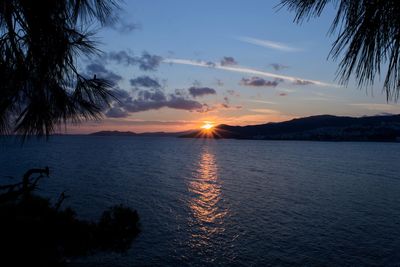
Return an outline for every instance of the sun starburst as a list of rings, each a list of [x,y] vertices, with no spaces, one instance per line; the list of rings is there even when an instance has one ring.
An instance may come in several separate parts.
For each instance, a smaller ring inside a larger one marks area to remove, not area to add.
[[[200,127],[205,130],[209,130],[213,128],[215,126],[210,122],[205,122],[205,124]]]

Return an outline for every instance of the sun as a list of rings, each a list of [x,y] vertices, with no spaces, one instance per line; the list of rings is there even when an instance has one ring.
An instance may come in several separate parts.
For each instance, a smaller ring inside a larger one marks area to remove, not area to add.
[[[209,122],[205,122],[205,124],[201,126],[202,129],[206,130],[210,130],[215,126],[213,124]]]
[[[220,132],[220,130],[218,126],[212,121],[205,121],[204,120],[203,125],[200,126],[201,130],[199,130],[196,136],[196,137],[205,138],[220,138],[219,130]]]

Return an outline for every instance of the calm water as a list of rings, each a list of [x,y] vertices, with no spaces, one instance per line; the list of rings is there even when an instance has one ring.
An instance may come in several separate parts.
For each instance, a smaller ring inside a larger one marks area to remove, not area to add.
[[[75,208],[81,217],[87,219],[97,219],[104,209],[114,204],[123,203],[137,209],[140,215],[142,232],[128,252],[122,255],[110,253],[72,261],[71,266],[132,266],[141,265],[210,266],[224,264],[234,266],[242,265],[251,266],[261,265],[302,266],[399,266],[400,260],[400,143],[348,143],[318,142],[211,140],[165,138],[99,137],[69,136],[63,137],[53,137],[48,143],[33,141],[22,146],[9,140],[0,140],[0,181],[11,181],[6,176],[20,177],[27,168],[49,166],[52,172],[51,177],[42,181],[40,193],[54,199],[65,189],[70,197],[66,204]]]

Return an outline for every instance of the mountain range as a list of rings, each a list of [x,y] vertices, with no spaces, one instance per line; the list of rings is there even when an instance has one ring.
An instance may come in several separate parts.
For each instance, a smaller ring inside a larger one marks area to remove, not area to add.
[[[142,136],[153,137],[171,137],[194,138],[214,138],[237,139],[276,140],[307,140],[330,141],[400,141],[400,115],[383,115],[358,117],[351,117],[327,115],[318,115],[307,117],[294,119],[282,122],[243,126],[233,126],[222,124],[216,126],[209,131],[201,130],[194,130],[179,132],[159,132],[137,133],[126,131],[102,131],[89,134],[96,136],[127,136],[138,137]]]
[[[218,138],[251,139],[264,140],[309,140],[332,141],[398,141],[400,138],[400,115],[368,116],[358,118],[327,115],[319,115],[308,117],[295,119],[283,122],[244,126],[233,126],[222,124],[215,127],[211,133],[207,134],[202,130],[183,135],[180,137],[193,138],[205,137]]]
[[[173,132],[153,132],[137,133],[130,131],[100,131],[92,133],[88,134],[94,136],[122,136],[143,137],[177,137],[189,134],[195,131],[191,130],[191,131]]]

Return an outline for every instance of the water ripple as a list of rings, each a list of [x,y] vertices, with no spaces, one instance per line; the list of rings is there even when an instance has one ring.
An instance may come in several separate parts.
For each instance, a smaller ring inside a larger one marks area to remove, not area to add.
[[[235,140],[198,140],[174,138],[152,138],[60,136],[47,143],[29,142],[23,147],[4,141],[0,147],[0,182],[9,183],[7,175],[19,177],[24,170],[33,167],[51,166],[52,176],[42,181],[40,194],[44,194],[54,200],[65,189],[70,197],[65,204],[74,208],[81,217],[96,220],[104,209],[111,205],[123,203],[138,210],[141,221],[141,234],[133,243],[132,249],[123,255],[110,253],[98,254],[85,258],[76,259],[70,266],[235,266],[400,266],[400,197],[400,143],[359,143],[293,142]]]

